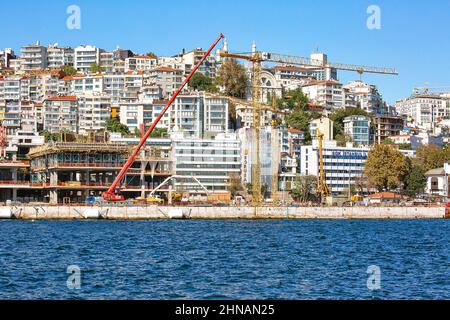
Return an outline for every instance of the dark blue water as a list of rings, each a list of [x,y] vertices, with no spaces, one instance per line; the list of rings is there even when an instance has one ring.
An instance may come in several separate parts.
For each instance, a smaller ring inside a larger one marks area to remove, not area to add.
[[[52,222],[0,221],[0,299],[270,299],[450,299],[450,221],[439,220],[423,221],[366,221],[362,220],[337,221],[120,221]],[[77,265],[81,270],[81,289],[72,291],[66,286],[68,265]],[[376,264],[381,270],[380,290],[372,291],[367,288],[367,267]]]

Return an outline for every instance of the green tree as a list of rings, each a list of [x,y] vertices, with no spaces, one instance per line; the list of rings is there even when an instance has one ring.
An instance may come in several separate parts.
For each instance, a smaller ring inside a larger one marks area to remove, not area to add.
[[[425,145],[418,148],[416,152],[416,156],[413,162],[415,165],[419,167],[425,172],[429,170],[443,167],[445,162],[450,161],[450,149],[448,146],[441,148],[433,144]]]
[[[311,142],[311,137],[309,127],[312,120],[320,118],[320,114],[316,112],[305,111],[299,108],[295,108],[286,118],[286,124],[291,128],[303,131],[305,138],[305,143]]]
[[[333,112],[330,116],[329,118],[334,122],[333,127],[334,125],[334,135],[336,136],[343,133],[344,131],[344,122],[343,122],[346,117],[355,115],[370,116],[367,112],[359,108],[346,108],[344,109],[338,109]]]
[[[149,57],[151,58],[156,59],[157,59],[157,55],[153,52],[148,52],[144,55]]]
[[[242,65],[238,63],[236,59],[229,59],[224,62],[219,70],[217,79],[217,83],[224,88],[224,93],[229,96],[239,98],[244,98],[246,94],[248,79],[247,73],[245,69]]]
[[[167,136],[167,129],[163,128],[154,128],[154,129],[150,135],[151,138],[159,138]]]
[[[60,134],[54,133],[52,133],[46,130],[44,130],[38,133],[42,136],[44,136],[45,142],[53,141],[55,142],[59,140],[60,136]]]
[[[345,147],[347,142],[352,142],[352,140],[350,136],[346,134],[342,133],[341,133],[337,135],[336,134],[335,139],[337,143],[337,146],[344,147]]]
[[[282,110],[287,109],[292,110],[296,109],[305,110],[307,106],[309,101],[308,98],[303,92],[301,88],[297,88],[299,89],[283,92],[282,98],[278,99],[277,100],[277,104],[278,108]]]
[[[239,192],[244,190],[244,188],[242,185],[241,180],[239,175],[231,175],[230,177],[230,181],[229,190],[233,197],[237,195],[238,193]]]
[[[399,151],[387,145],[379,144],[381,145],[375,145],[369,153],[368,158],[365,164],[365,173],[368,177],[369,183],[380,191],[385,190],[393,190],[399,188],[404,180],[410,169],[410,166],[404,155]]]
[[[405,179],[405,190],[408,195],[412,197],[413,197],[424,192],[426,184],[426,178],[422,169],[418,166],[416,166],[412,165],[411,169],[407,175]]]
[[[195,90],[202,91],[213,92],[217,92],[218,90],[217,86],[214,83],[213,79],[204,75],[200,72],[196,72],[191,78],[189,82],[189,86]]]
[[[120,122],[119,119],[115,118],[111,118],[106,121],[106,129],[110,132],[115,132],[120,133],[123,135],[130,135],[130,131],[128,127]]]
[[[94,73],[104,72],[103,71],[105,70],[104,67],[101,66],[96,63],[93,63],[90,67],[90,71]]]
[[[63,66],[62,66],[61,70],[68,76],[72,76],[76,74],[77,72],[77,70],[71,66],[65,65]]]
[[[316,192],[317,188],[317,177],[307,175],[309,176],[298,176],[295,178],[291,192],[291,196],[297,201],[304,203],[310,201],[317,201],[317,196]]]

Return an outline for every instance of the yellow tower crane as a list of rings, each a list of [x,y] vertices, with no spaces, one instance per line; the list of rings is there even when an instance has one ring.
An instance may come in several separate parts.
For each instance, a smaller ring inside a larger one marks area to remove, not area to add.
[[[331,196],[331,191],[329,187],[326,182],[326,177],[324,167],[323,148],[324,134],[319,131],[321,130],[317,129],[316,134],[318,139],[319,147],[319,176],[318,187],[317,191],[321,196],[321,202],[323,203],[325,202],[327,197]]]
[[[360,74],[366,73],[398,75],[396,69],[392,68],[374,67],[337,63],[319,60],[311,59],[299,56],[292,56],[280,54],[255,51],[250,55],[245,54],[229,53],[219,49],[218,56],[226,58],[242,59],[252,62],[252,93],[253,115],[253,125],[255,132],[255,148],[256,158],[252,170],[252,191],[253,205],[260,206],[263,200],[261,189],[261,174],[260,151],[261,117],[261,78],[262,62],[281,63],[287,65],[298,65],[312,70],[331,69],[356,72]],[[332,194],[325,182],[325,175],[323,169],[323,156],[322,159],[322,173],[323,177],[320,178],[319,190],[324,198]],[[323,134],[322,136],[322,145],[323,143]]]

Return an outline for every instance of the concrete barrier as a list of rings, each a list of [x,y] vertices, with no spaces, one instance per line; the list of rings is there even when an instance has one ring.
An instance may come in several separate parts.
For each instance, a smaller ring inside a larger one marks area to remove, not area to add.
[[[0,208],[0,218],[7,219],[15,218],[20,219],[97,219],[101,218],[118,220],[187,218],[192,219],[443,219],[445,215],[445,207],[322,207],[262,207],[258,208],[252,207],[170,207],[148,206],[100,206],[85,207],[56,206],[20,206],[11,207],[5,206]]]

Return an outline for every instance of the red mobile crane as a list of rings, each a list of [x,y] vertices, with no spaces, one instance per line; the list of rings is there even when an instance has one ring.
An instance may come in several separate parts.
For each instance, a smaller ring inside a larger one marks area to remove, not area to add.
[[[122,184],[129,169],[134,162],[137,155],[144,144],[160,120],[161,119],[185,86],[189,81],[192,76],[197,70],[203,62],[210,54],[213,49],[224,36],[222,33],[218,37],[185,79],[177,90],[170,99],[158,116],[154,121],[151,126],[145,133],[141,138],[139,143],[132,153],[111,185],[107,191],[102,194],[103,199],[106,201],[121,201],[125,200],[124,196],[119,193]]]

